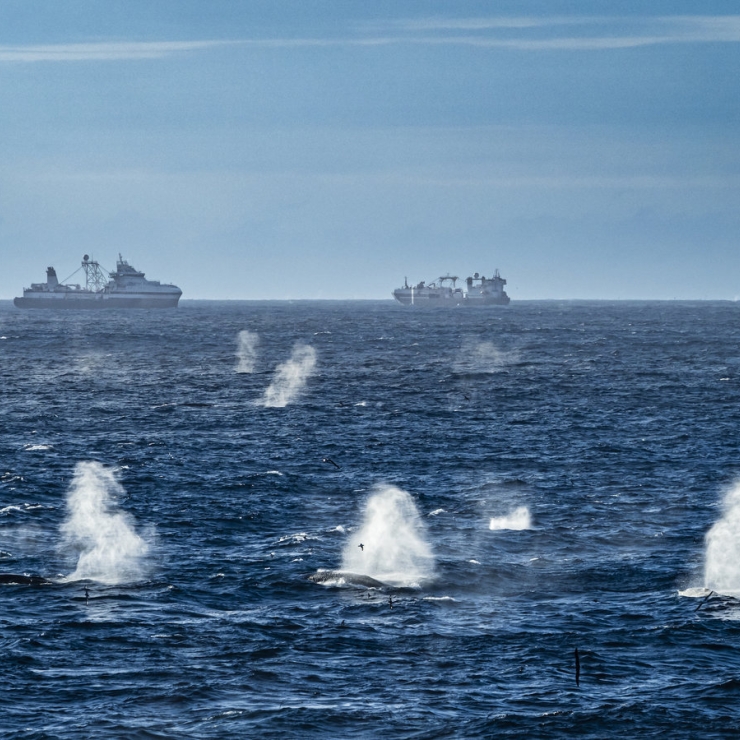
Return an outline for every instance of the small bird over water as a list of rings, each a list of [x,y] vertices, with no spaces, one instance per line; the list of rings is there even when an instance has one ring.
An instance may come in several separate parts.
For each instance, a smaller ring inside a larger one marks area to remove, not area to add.
[[[339,465],[334,461],[331,458],[325,457],[323,459],[322,457],[322,462],[330,463],[330,464],[334,465],[337,469],[341,469]]]
[[[357,546],[362,550],[360,551],[364,551],[364,544],[362,543],[361,543]]]

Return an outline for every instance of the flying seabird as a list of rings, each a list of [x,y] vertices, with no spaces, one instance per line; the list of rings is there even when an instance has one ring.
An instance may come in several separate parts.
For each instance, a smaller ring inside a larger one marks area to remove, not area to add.
[[[325,457],[323,459],[322,457],[322,462],[330,463],[330,464],[334,465],[337,469],[341,469],[339,465],[334,461],[331,458]]]
[[[361,543],[357,546],[363,551],[364,551],[364,545],[365,544]]]

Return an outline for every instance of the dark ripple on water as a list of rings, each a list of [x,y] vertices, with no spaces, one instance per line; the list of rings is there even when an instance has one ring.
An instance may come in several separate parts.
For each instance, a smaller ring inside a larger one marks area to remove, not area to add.
[[[722,492],[737,476],[740,408],[738,308],[733,304],[520,304],[504,310],[414,312],[383,303],[185,304],[178,311],[51,315],[0,308],[3,426],[0,432],[0,571],[41,575],[56,582],[41,587],[0,585],[4,688],[1,697],[3,737],[373,737],[591,737],[618,736],[733,737],[740,729],[736,709],[740,695],[740,611],[732,600],[713,598],[700,608],[677,591],[702,584],[704,534],[719,516]],[[339,568],[347,538],[361,523],[363,505],[377,483],[394,484],[412,493],[436,557],[436,578],[416,590],[321,586],[306,579],[319,568]],[[133,583],[62,582],[76,565],[59,535],[75,465],[85,460],[116,469],[124,489],[116,502],[151,544],[143,580]],[[259,403],[274,367],[288,358],[297,341],[315,347],[319,364],[301,396],[284,408],[265,408]],[[246,329],[260,335],[255,373],[236,373],[237,334]],[[490,531],[489,519],[509,514],[527,506],[531,529]],[[581,686],[574,685],[573,648],[581,652]]]

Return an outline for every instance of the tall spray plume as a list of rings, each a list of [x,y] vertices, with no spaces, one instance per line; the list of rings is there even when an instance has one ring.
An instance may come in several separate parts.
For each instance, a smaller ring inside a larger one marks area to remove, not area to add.
[[[88,579],[107,584],[115,584],[139,580],[143,577],[143,560],[149,550],[149,545],[135,532],[133,518],[116,507],[116,498],[125,492],[113,472],[96,462],[81,462],[76,465],[72,482],[67,495],[68,516],[61,528],[63,539],[62,548],[78,554],[76,570],[65,579],[69,581]]]
[[[259,337],[256,333],[246,330],[241,330],[237,336],[237,361],[236,372],[241,373],[253,373],[255,370],[257,354],[257,347],[259,343]]]
[[[705,538],[705,566],[704,573],[705,587],[723,595],[740,596],[740,482],[726,493],[723,503],[723,515],[710,529]]]
[[[316,352],[314,348],[300,343],[294,346],[291,356],[287,361],[276,368],[274,376],[270,385],[266,390],[261,401],[263,406],[280,408],[285,407],[295,399],[304,387],[308,379],[313,373],[316,363]]]
[[[376,486],[365,507],[362,525],[349,539],[343,553],[342,570],[367,575],[389,585],[404,586],[417,586],[423,581],[433,577],[435,564],[432,550],[426,539],[425,528],[413,499],[406,491],[393,486]]]

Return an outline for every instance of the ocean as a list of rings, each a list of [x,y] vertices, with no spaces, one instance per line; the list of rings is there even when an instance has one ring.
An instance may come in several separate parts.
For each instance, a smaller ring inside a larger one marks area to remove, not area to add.
[[[3,678],[0,702],[1,738],[594,738],[615,737],[726,738],[740,735],[740,414],[740,304],[726,302],[514,302],[507,308],[414,309],[389,302],[185,302],[172,311],[28,312],[0,302],[0,614]]]

